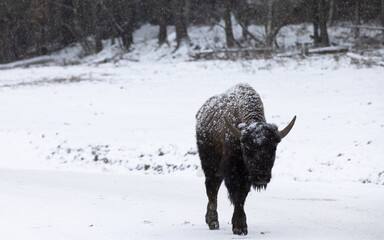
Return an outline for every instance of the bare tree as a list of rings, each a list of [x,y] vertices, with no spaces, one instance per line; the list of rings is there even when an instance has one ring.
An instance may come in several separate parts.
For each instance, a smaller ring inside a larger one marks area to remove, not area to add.
[[[116,25],[117,31],[122,40],[123,44],[123,45],[126,49],[130,48],[133,42],[133,36],[135,20],[134,16],[135,12],[135,2],[131,1],[121,0],[114,0],[114,16],[116,20]]]
[[[101,51],[102,49],[102,33],[99,19],[100,19],[101,12],[101,8],[100,1],[98,1],[94,4],[90,4],[90,9],[89,7],[92,27],[92,31],[94,36],[95,44],[95,52],[97,53]]]
[[[383,28],[384,26],[384,0],[382,0],[381,3],[381,21]]]
[[[247,30],[249,23],[250,11],[248,3],[246,0],[242,0],[244,1],[241,1],[241,9],[242,13],[241,16],[241,20],[244,24],[244,28],[242,30],[242,36],[243,40],[246,40],[248,36],[248,32]]]
[[[381,3],[381,21],[383,28],[384,26],[384,0],[382,0]]]
[[[216,23],[224,18],[225,26],[226,42],[228,47],[241,46],[234,36],[232,25],[233,18],[241,26],[243,33],[243,40],[247,38],[258,47],[267,46],[269,51],[274,46],[278,47],[276,37],[281,28],[287,24],[305,21],[309,16],[313,18],[313,35],[315,46],[329,46],[329,38],[327,29],[335,20],[352,21],[354,25],[359,25],[363,21],[380,19],[384,27],[384,0],[351,0],[345,1],[329,0],[203,0],[18,0],[0,0],[0,62],[2,63],[49,53],[64,47],[73,42],[79,42],[83,47],[85,56],[102,50],[102,38],[119,39],[122,46],[129,50],[133,42],[133,33],[135,28],[146,22],[159,25],[159,44],[167,43],[167,25],[172,21],[176,28],[177,49],[183,41],[189,41],[187,29],[188,23],[205,24],[212,22]],[[248,30],[249,22],[258,23],[262,21],[265,26],[265,39],[261,40]],[[357,46],[360,40],[359,28],[353,27]],[[313,9],[313,14],[305,13],[309,8]],[[228,49],[224,51],[230,52],[235,50]],[[153,10],[150,16],[151,6]]]
[[[320,44],[319,29],[319,0],[313,0],[312,4],[313,16],[313,35],[314,45],[317,46]]]
[[[185,0],[171,0],[172,11],[173,15],[173,19],[176,30],[176,39],[177,43],[176,50],[178,49],[183,41],[185,41],[189,42],[189,39],[187,29],[187,25],[185,13],[186,10],[185,5]]]
[[[313,37],[315,46],[329,46],[329,38],[327,30],[327,25],[325,0],[314,0],[312,1],[313,13],[313,17],[314,33]],[[319,29],[320,31],[320,36],[319,33]]]
[[[292,0],[288,1],[278,0],[263,0],[263,3],[265,11],[264,13],[265,17],[265,45],[270,48],[273,47],[274,42],[278,48],[276,37],[279,32],[281,28],[292,22],[294,15],[295,10],[299,8],[304,1],[302,0]]]
[[[267,47],[272,47],[273,41],[275,36],[273,36],[273,8],[274,0],[265,0],[265,4],[267,13],[266,23],[265,24],[266,42]]]
[[[326,4],[326,0],[320,0],[319,3],[319,21],[320,33],[321,45],[324,46],[329,46],[329,38],[327,28],[327,17]]]
[[[334,24],[334,18],[336,7],[335,5],[337,0],[330,0],[329,14],[328,21],[329,26],[333,26]]]
[[[231,16],[231,0],[223,0],[224,8],[225,6],[224,17],[225,27],[226,41],[227,47],[230,48],[234,47],[235,43],[235,39],[233,34]]]
[[[384,28],[384,0],[382,0],[381,3],[381,23]],[[384,44],[384,29],[382,32],[382,38]]]
[[[74,35],[72,27],[74,22],[75,14],[73,4],[74,3],[70,0],[62,0],[60,1],[50,1],[50,3],[56,14],[57,18],[54,22],[55,26],[55,29],[59,29],[60,34],[59,35],[61,43],[65,46],[77,40],[76,35]]]
[[[243,20],[241,16],[240,15],[242,14],[238,14],[238,11],[237,11],[232,8],[231,7],[231,12],[232,12],[237,22],[238,22],[242,29],[243,35],[243,39],[246,33],[246,36],[252,39],[259,45],[265,45],[265,43],[259,39],[253,34],[248,30],[248,23],[243,22],[244,18]],[[235,40],[236,44],[241,45],[236,41]]]
[[[231,1],[231,6],[232,4],[231,10],[239,24],[241,25],[242,29],[242,39],[243,41],[247,40],[249,33],[248,29],[250,14],[250,9],[247,0],[239,0],[235,1]]]
[[[361,25],[360,24],[360,6],[361,8],[360,0],[355,0],[354,13],[354,24],[357,26]],[[361,28],[357,27],[355,29],[355,42],[356,46],[359,46],[360,44],[360,29]]]
[[[166,43],[168,44],[167,37],[167,17],[169,14],[169,10],[168,1],[166,0],[153,0],[152,5],[153,3],[155,17],[159,25],[159,30],[158,41],[159,45]]]

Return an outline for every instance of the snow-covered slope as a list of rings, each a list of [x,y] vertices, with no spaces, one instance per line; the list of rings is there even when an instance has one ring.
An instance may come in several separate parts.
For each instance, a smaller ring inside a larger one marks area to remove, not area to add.
[[[0,112],[1,116],[0,141],[2,148],[0,159],[0,167],[29,168],[93,168],[117,171],[136,170],[153,173],[166,173],[181,169],[191,169],[193,174],[199,165],[195,144],[195,114],[204,101],[211,96],[222,92],[239,82],[247,82],[259,92],[264,102],[267,120],[283,127],[291,120],[293,115],[297,115],[297,122],[289,137],[279,145],[276,164],[273,170],[273,175],[290,179],[333,182],[348,181],[370,182],[382,184],[384,180],[384,162],[382,158],[384,151],[384,98],[382,94],[384,87],[382,79],[384,69],[380,67],[359,68],[343,59],[336,60],[331,57],[320,57],[302,61],[293,60],[282,62],[277,60],[188,62],[178,61],[131,62],[120,66],[109,64],[94,66],[43,67],[37,68],[2,70],[0,78]]]

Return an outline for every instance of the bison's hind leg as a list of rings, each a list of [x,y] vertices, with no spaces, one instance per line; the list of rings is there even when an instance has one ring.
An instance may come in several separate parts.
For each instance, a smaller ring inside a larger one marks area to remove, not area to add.
[[[206,174],[206,182],[205,180],[206,190],[209,201],[207,205],[207,211],[205,217],[206,222],[208,225],[210,230],[214,230],[219,229],[219,225],[217,209],[217,197],[218,191],[222,182],[222,177],[215,175],[217,174],[211,173],[213,174]]]
[[[211,230],[219,229],[219,225],[217,209],[217,195],[221,184],[223,180],[223,177],[219,170],[219,158],[213,154],[211,147],[203,144],[198,144],[199,152],[202,168],[204,172],[205,176],[205,181],[206,191],[208,198],[207,211],[205,217],[206,222]]]

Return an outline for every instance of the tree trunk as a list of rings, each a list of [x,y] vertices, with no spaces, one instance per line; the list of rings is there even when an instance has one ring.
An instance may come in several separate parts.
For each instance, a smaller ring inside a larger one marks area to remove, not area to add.
[[[0,61],[0,62],[5,63],[14,60],[14,58],[11,49],[11,40],[12,38],[10,28],[11,28],[11,24],[7,22],[1,26],[0,27],[1,31],[1,35],[2,35],[0,43],[1,43],[0,47],[2,52],[2,58]],[[9,21],[8,18],[7,21]]]
[[[231,18],[231,11],[230,0],[225,0],[224,3],[225,7],[224,18],[225,25],[226,43],[228,48],[230,48],[234,47],[235,43],[235,39],[233,34]]]
[[[384,28],[384,0],[382,0],[381,3],[381,23]]]
[[[336,0],[330,0],[330,6],[329,15],[328,22],[329,26],[333,26],[334,24],[334,20],[335,8],[335,4]]]
[[[69,0],[64,0],[63,2],[62,0],[60,7],[56,6],[54,7],[59,9],[55,10],[59,13],[58,19],[58,23],[59,23],[57,28],[61,30],[59,35],[61,38],[61,43],[66,46],[67,45],[71,43],[76,41],[76,37],[73,33],[64,23],[68,24],[68,26],[73,26],[75,19],[75,14],[74,9],[73,2]]]
[[[266,28],[266,46],[268,47],[272,47],[273,41],[274,39],[272,31],[273,31],[273,0],[268,0],[266,1],[267,13],[267,20],[265,28]]]
[[[161,45],[165,43],[168,43],[167,38],[167,21],[168,11],[167,0],[154,0],[155,16],[158,22],[159,26],[158,44]]]
[[[135,20],[134,16],[135,10],[134,12],[135,8],[133,1],[119,0],[114,0],[113,3],[113,15],[115,19],[115,23],[116,29],[118,33],[118,36],[121,37],[122,42],[125,49],[129,50],[129,49],[133,42],[133,35]]]
[[[381,3],[381,21],[383,28],[384,26],[384,0],[382,0]]]
[[[183,0],[185,1],[184,6],[184,17],[186,25],[186,26],[188,25],[190,20],[189,21],[190,13],[191,4],[190,0]]]
[[[110,31],[111,43],[113,46],[115,43],[115,38],[118,36],[116,26],[116,20],[114,16],[113,5],[114,4],[112,0],[108,0],[110,1],[101,1],[99,2],[101,6],[102,10],[106,16],[108,25],[106,26],[108,27]]]
[[[189,39],[187,31],[187,25],[184,12],[185,3],[184,0],[171,0],[172,9],[173,15],[173,19],[176,31],[176,39],[177,43],[176,50],[179,48],[182,41],[189,41]]]
[[[314,33],[313,38],[315,47],[320,45],[319,28],[319,0],[313,0],[312,4],[313,8],[313,23]]]
[[[327,22],[326,13],[327,13],[325,4],[325,0],[320,0],[319,5],[319,20],[320,34],[321,46],[326,47],[324,46],[329,46],[329,38],[327,30]]]
[[[124,13],[126,20],[125,24],[123,26],[123,34],[122,38],[123,44],[126,49],[129,49],[130,47],[133,43],[133,39],[134,23],[135,25],[134,18],[134,12],[135,8],[133,4],[134,3],[127,3],[125,2],[123,3],[126,4],[125,10],[126,9],[125,13]]]
[[[89,32],[88,29],[89,26],[86,23],[86,19],[84,16],[83,11],[85,11],[86,7],[86,1],[79,0],[75,0],[74,2],[73,0],[73,7],[75,15],[75,17],[72,26],[68,24],[68,30],[69,28],[72,32],[73,30],[73,35],[76,36],[78,42],[80,42],[83,48],[86,55],[87,55],[93,52],[93,49],[86,37]]]
[[[248,33],[247,29],[249,25],[249,8],[248,4],[246,0],[242,0],[240,1],[240,5],[239,12],[241,14],[237,14],[239,17],[239,21],[240,19],[243,28],[242,29],[242,38],[245,42],[246,39],[247,41]]]
[[[355,0],[354,15],[354,24],[357,26],[361,25],[360,24],[360,0]],[[356,27],[355,30],[355,42],[356,46],[359,46],[360,44],[360,28]]]
[[[91,8],[92,28],[93,33],[95,42],[95,52],[97,53],[101,51],[102,49],[102,39],[101,34],[102,36],[100,25],[99,17],[101,14],[101,7],[99,3],[95,3],[97,4],[91,4]]]
[[[381,3],[381,21],[383,28],[384,26],[384,0],[382,0]],[[384,45],[384,29],[382,32],[382,39]]]

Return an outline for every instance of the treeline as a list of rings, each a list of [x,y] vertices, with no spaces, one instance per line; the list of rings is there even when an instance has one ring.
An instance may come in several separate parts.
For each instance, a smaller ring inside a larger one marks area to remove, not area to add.
[[[228,48],[241,46],[240,42],[251,38],[258,46],[273,47],[278,31],[287,24],[306,22],[313,22],[314,26],[313,40],[316,45],[329,45],[327,26],[338,21],[351,21],[357,24],[374,21],[384,25],[384,0],[0,0],[0,64],[33,56],[43,55],[61,48],[75,42],[80,42],[87,54],[98,52],[102,50],[101,40],[109,38],[118,40],[125,49],[129,50],[133,42],[133,32],[145,22],[159,26],[158,38],[159,44],[167,43],[167,26],[171,25],[175,26],[177,47],[184,41],[188,41],[188,25],[213,25],[223,23]],[[250,24],[265,25],[265,39],[260,39],[247,30]],[[232,22],[234,18],[241,26],[243,31],[242,40],[235,39],[232,30]]]

